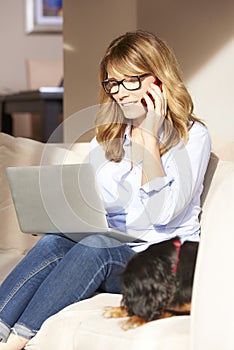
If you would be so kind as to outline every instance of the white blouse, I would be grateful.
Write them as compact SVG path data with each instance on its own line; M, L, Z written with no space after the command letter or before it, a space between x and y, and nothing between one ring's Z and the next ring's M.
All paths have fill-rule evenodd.
M135 251L145 250L151 244L156 243L179 236L182 242L187 240L194 241L199 241L200 229L199 219L200 207L200 198L203 188L203 182L211 151L211 142L209 132L202 124L195 122L188 134L188 142L184 146L182 141L161 157L162 162L166 176L154 179L142 186L141 182L142 174L142 160L132 167L131 159L130 125L126 129L124 139L124 146L125 156L119 163L111 162L105 158L105 151L95 138L91 141L90 161L95 168L97 181L104 205L109 226L133 235L148 242L146 243L129 243Z

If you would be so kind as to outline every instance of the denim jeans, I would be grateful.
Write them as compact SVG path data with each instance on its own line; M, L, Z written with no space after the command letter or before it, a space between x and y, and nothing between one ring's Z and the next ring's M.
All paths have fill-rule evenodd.
M92 296L98 290L113 293L121 293L121 274L127 262L135 253L131 248L112 239L99 235L90 236L77 243L63 236L50 234L42 237L20 263L19 263L2 284L0 288L0 336L5 342L11 332L30 339L36 334L45 320L65 307L76 302Z

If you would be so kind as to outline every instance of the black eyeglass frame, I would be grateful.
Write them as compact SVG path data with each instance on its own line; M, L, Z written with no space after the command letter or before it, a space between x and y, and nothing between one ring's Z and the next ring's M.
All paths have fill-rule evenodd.
M104 89L107 94L112 95L117 94L119 91L119 86L122 85L123 85L124 88L129 91L133 91L137 90L141 88L141 83L142 85L141 79L147 76L151 75L151 73L145 73L140 75L134 76L129 76L129 78L137 78L139 83L139 87L131 89L126 88L124 84L124 80L128 79L127 78L121 79L123 80L118 81L114 79L107 79L103 81L102 80L102 85ZM118 86L118 90L116 92L112 93L107 91L106 88L106 83L111 82L109 81L113 81L116 82Z

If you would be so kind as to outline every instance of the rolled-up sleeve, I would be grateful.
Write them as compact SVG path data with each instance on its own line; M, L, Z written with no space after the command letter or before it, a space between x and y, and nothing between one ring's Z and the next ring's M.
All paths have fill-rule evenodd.
M174 180L174 177L171 175L167 175L163 177L156 178L147 183L139 189L139 194L142 199L145 199L156 194L161 191L166 187L171 185Z

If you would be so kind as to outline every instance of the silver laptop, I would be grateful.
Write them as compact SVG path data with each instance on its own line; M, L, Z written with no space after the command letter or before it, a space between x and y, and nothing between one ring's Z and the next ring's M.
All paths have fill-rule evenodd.
M88 235L101 233L119 240L122 242L143 241L138 237L134 237L126 233L109 228L107 222L105 210L95 182L95 173L91 164L80 164L19 167L9 167L6 171L9 184L15 208L21 231L27 233L62 233L75 241L78 241Z

